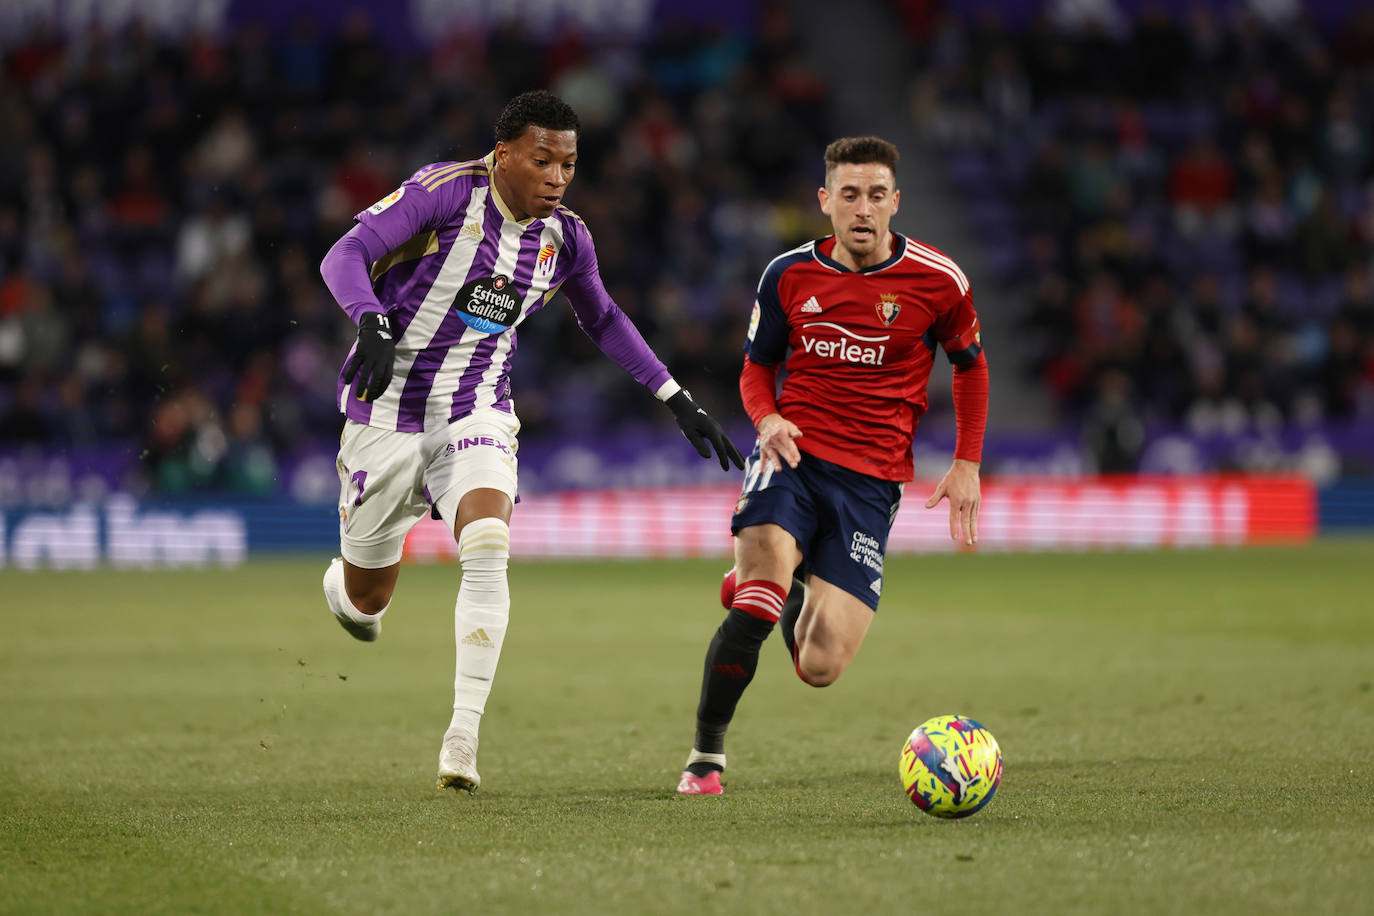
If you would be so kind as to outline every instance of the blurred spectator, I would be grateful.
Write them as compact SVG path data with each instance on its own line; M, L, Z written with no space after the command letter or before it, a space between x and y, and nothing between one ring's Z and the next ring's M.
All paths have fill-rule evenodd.
M244 252L251 242L252 228L246 216L238 212L231 212L225 194L214 194L203 211L192 216L181 224L176 243L176 279L184 286L200 280L215 266Z
M11 392L6 405L0 409L0 442L8 445L25 444L46 444L51 440L53 431L47 419L42 405L43 379L34 373L23 377L17 387Z
M1210 135L1197 138L1175 165L1170 176L1170 199L1174 207L1176 224L1181 235L1189 237L1204 233L1212 235L1229 235L1233 227L1231 206L1234 190L1234 171Z
M235 401L230 412L227 434L228 438L222 461L221 488L232 493L260 495L269 495L277 489L276 461L273 448L264 433L261 410L258 405L249 401Z
M1335 204L1328 190L1323 186L1318 191L1306 216L1298 227L1295 240L1297 268L1309 275L1320 276L1342 273L1354 258L1350 243L1351 231Z
M1085 423L1085 439L1097 471L1104 474L1129 473L1136 471L1140 452L1145 442L1145 427L1132 400L1132 384L1130 376L1120 369L1110 369L1099 375L1097 395Z

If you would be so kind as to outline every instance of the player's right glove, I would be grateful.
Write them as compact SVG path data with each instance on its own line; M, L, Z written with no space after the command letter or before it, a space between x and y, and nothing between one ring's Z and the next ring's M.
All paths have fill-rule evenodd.
M689 393L684 389L677 392L666 401L684 435L703 458L710 458L713 445L722 470L728 470L727 459L739 469L744 467L744 457L725 433L720 425L692 400Z
M361 400L374 401L384 393L392 378L395 353L395 341L392 334L390 319L386 314L377 312L365 312L359 320L356 346L353 354L345 368L343 379L346 384L352 384L356 375L355 395Z

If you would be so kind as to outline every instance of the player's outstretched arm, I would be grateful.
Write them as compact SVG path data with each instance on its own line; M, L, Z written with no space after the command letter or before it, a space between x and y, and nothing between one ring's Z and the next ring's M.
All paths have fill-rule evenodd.
M744 467L743 456L715 419L693 401L689 393L683 388L671 396L666 401L684 435L703 458L711 458L713 448L723 471L728 469L731 462L738 470Z
M955 540L963 539L967 545L976 544L978 537L978 516L981 497L979 472L980 462L956 458L925 504L925 508L934 508L942 499L949 498L949 521L951 538Z
M333 245L321 264L321 275L339 305L357 324L357 343L344 369L343 380L359 400L374 401L382 395L392 380L395 346L390 320L371 286L368 265L385 255L388 249L385 241L366 225L357 224Z

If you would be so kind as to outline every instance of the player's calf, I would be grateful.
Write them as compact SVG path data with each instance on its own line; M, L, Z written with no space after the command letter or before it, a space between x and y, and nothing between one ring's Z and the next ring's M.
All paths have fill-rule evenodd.
M795 576L782 607L778 622L788 652L795 660L795 624L805 597L805 586L801 579ZM722 607L728 610L734 605L737 588L737 570L733 567L723 575L720 591L720 600Z
M799 677L810 686L823 687L835 683L854 660L874 619L874 606L859 597L822 579L812 578L804 613L799 614L795 632L796 640L795 666Z
M715 634L706 654L692 755L679 789L684 794L717 794L720 787L711 788L709 778L712 771L723 770L724 738L739 701L757 669L760 648L775 625L785 598L783 587L767 580L756 579L740 583L733 598L733 606Z

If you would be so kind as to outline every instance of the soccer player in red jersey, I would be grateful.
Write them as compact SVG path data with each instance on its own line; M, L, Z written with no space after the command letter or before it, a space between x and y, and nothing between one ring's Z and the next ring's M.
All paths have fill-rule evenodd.
M826 179L818 194L822 211L831 218L835 234L784 253L769 263L759 284L740 382L741 398L759 433L734 514L735 563L721 594L729 610L707 651L693 747L677 791L683 794L719 794L725 764L724 737L739 700L755 673L761 645L779 620L799 678L817 688L833 683L853 660L870 626L880 598L887 538L906 482L913 477L912 436L928 405L927 384L938 346L952 362L957 434L953 463L925 504L930 509L947 498L951 538L976 543L980 496L979 467L987 407L988 373L967 278L950 257L888 228L899 203L896 146L875 136L837 139L825 151ZM786 369L779 394L776 379Z

